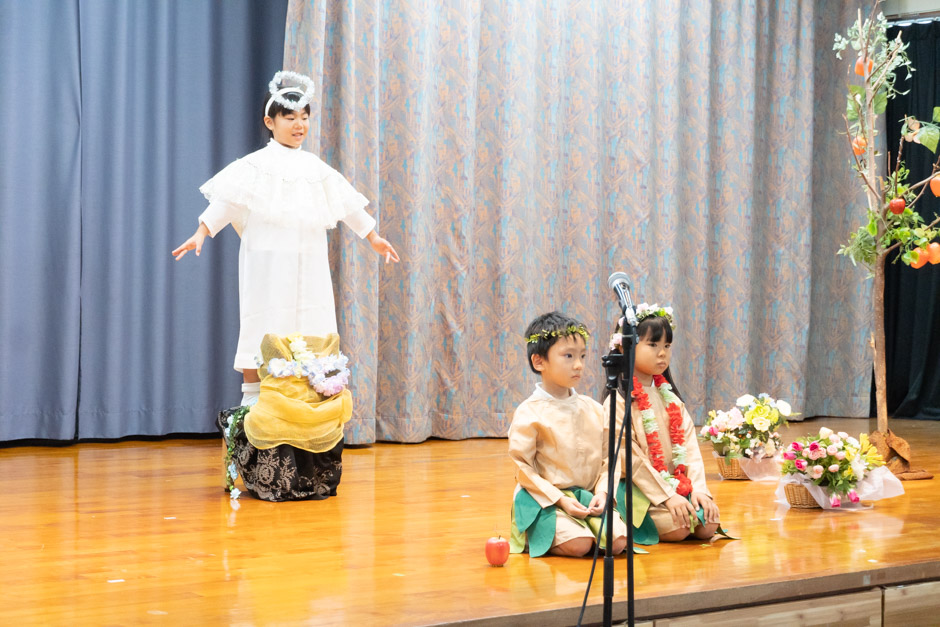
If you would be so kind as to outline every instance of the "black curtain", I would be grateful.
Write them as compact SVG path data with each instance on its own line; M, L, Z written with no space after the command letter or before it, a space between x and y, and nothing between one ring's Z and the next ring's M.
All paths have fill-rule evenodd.
M897 418L940 419L940 290L940 264L913 269L899 262L887 264L885 302L886 358L888 391L887 406L890 415ZM886 111L887 147L891 154L892 164L896 157L904 114L911 115L923 120L931 121L934 106L940 106L940 83L936 69L940 63L940 21L892 26L887 33L892 40L900 32L903 40L909 43L908 53L915 70L908 81L903 70L897 84L899 90L909 92L890 101ZM906 142L902 157L910 171L908 182L917 182L929 176L936 156L924 147ZM940 209L940 201L928 190L914 207L928 223L935 219Z

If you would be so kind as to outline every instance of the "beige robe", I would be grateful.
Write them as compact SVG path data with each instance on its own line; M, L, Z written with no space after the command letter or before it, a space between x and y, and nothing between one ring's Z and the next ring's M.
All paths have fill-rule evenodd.
M640 489L652 504L650 512L660 534L671 531L676 527L663 503L677 493L657 472L650 461L648 444L637 404L633 402L631 412L632 448L632 478L634 485ZM687 475L691 482L693 491L711 495L706 484L704 463L698 443L695 425L684 404L680 402L683 419L682 424L685 438ZM657 421L658 433L663 448L665 465L671 474L675 467L672 457L672 442L669 430L669 418L664 402L654 385L644 387ZM624 398L617 393L617 430L621 427L625 409ZM626 477L626 456L622 446L618 462L622 477ZM609 416L609 396L604 402L603 411Z
M577 486L595 493L607 493L608 443L608 425L600 404L588 397L579 395L572 389L570 396L565 399L556 399L538 384L535 392L516 409L509 430L509 454L516 466L517 489L525 488L542 508L553 505L563 496L561 490ZM560 508L556 508L556 534L553 547L576 537L593 537L588 530L574 522ZM615 539L626 536L625 527L618 514L614 519Z

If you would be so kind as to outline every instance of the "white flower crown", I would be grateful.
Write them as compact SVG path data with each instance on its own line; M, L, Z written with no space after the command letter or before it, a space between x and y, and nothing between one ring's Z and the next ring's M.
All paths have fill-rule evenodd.
M284 108L295 111L302 109L310 103L315 95L315 85L312 79L299 73L288 71L279 71L274 76L269 84L269 92L271 96L265 106L265 116L267 117L274 101ZM284 96L289 93L297 93L301 94L300 98L296 101L289 100ZM279 87L287 80L297 84L292 86Z
M658 316L666 319L672 329L676 328L673 312L673 308L669 306L661 306L655 303L651 305L644 302L636 306L635 313L638 323L647 318L653 316ZM609 347L612 352L618 347L622 347L622 334L618 332L611 335L609 343ZM623 326L624 319L622 317L618 322L618 329Z
M649 316L658 316L666 318L672 329L676 329L673 313L673 308L669 306L661 306L655 303L651 305L644 302L636 306L636 316L638 323Z

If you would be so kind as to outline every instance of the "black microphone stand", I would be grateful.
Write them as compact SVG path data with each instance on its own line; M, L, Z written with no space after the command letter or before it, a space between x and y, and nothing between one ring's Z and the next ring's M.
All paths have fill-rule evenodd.
M619 434L616 428L617 398L621 380L627 381L623 427L624 436L621 445L625 447L626 461L626 478L625 503L626 519L627 587L628 625L632 627L635 623L634 606L634 590L632 480L632 446L631 419L634 360L634 348L637 342L636 327L628 321L625 308L621 327L622 345L620 354L612 352L602 358L606 374L606 387L610 401L608 453L608 488L606 506L606 549L604 561L604 588L603 625L608 627L612 626L612 606L614 591L614 561L612 552L613 534L615 478L619 476L619 467L616 452L616 444Z

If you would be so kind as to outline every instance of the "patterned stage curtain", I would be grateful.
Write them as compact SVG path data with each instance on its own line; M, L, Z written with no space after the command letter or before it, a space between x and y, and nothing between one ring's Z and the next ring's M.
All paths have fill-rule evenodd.
M846 210L858 202L840 129L846 64L837 65L831 50L832 35L855 18L851 4L826 3L825 15L812 0L682 2L441 0L291 0L288 13L284 67L312 75L321 89L308 147L346 175L369 199L381 233L395 243L404 261L398 266L385 266L346 228L331 233L331 256L343 346L354 362L355 415L347 432L348 443L505 435L514 407L529 395L537 379L526 367L523 328L535 314L558 308L583 320L594 333L581 392L600 398L603 382L600 357L617 314L605 279L619 269L634 279L637 300L672 304L679 314L673 366L682 393L697 419L709 408L730 406L739 394L763 392L787 399L803 414L865 415L871 375L867 338L868 283L835 252L855 221Z

